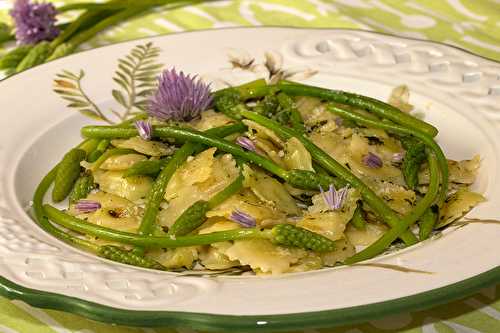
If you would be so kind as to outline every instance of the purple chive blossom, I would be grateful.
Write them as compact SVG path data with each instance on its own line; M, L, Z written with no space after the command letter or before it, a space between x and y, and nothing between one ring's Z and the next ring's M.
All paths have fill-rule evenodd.
M369 152L368 154L363 157L363 162L367 167L372 168L380 168L383 166L383 162L380 157L373 153Z
M16 39L21 44L35 44L44 40L51 40L58 36L60 31L55 25L57 12L54 6L49 3L32 3L28 0L17 0L14 5L10 13L15 23L16 29Z
M138 131L140 137L145 140L150 140L152 136L152 126L150 122L151 121L146 121L138 120L140 121L136 121L134 125Z
M199 117L200 113L208 108L212 101L212 97L209 85L204 83L195 76L185 75L181 70L178 74L175 69L164 71L159 78L158 89L150 99L148 111L150 115L162 120L189 121Z
M231 213L229 219L237 223L246 228L254 227L256 226L256 222L255 218L248 214L238 210L236 210Z
M247 150L252 151L256 151L256 147L253 141L250 139L246 137L241 136L236 139L236 143Z
M392 156L392 162L398 163L402 162L403 158L404 160L405 153L404 151L399 153L394 153Z
M79 200L75 205L75 209L80 213L90 213L95 211L101 208L101 204L98 202L90 200Z
M335 120L335 125L336 123L337 127L341 127L343 124L343 118L339 117L338 116Z
M346 186L338 190L336 190L334 186L330 183L329 189L326 193L321 186L319 186L323 199L326 204L330 210L336 210L341 209L347 197L349 188Z

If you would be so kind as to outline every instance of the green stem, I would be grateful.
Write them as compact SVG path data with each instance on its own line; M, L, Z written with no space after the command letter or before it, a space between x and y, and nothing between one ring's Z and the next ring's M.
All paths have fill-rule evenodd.
M78 34L71 38L68 42L75 47L85 42L93 37L98 33L103 30L109 27L124 21L133 16L141 14L150 8L151 6L143 5L141 0L141 6L135 6L131 8L126 9L115 14L101 21L92 27Z
M242 174L240 174L233 182L221 191L216 194L211 198L208 201L208 205L209 209L212 209L216 207L233 195L239 192L243 186L243 182L244 178Z
M420 241L422 241L428 238L434 229L439 217L439 209L436 204L429 209L423 215L420 219L419 224L419 237Z
M157 177L151 189L148 194L146 201L147 202L144 215L139 228L139 234L144 235L150 235L153 231L160 205L163 199L167 185L172 176L175 172L193 152L196 144L189 142L184 144L181 148L177 150L173 156Z
M210 233L206 234L174 237L169 236L165 237L145 236L119 231L112 229L89 223L67 214L49 205L43 205L44 211L51 220L71 230L91 235L106 240L110 240L142 247L153 248L171 248L202 245L208 245L219 242L228 241L233 241L243 239L267 239L278 245L297 247L318 252L329 252L335 250L335 242L323 236L290 224L277 224L271 229L262 230L258 228L242 228Z
M387 248L422 216L436 200L439 190L439 176L440 172L436 157L430 153L428 155L428 161L430 172L430 182L428 190L424 197L420 200L410 214L404 217L401 223L391 227L391 229L375 242L366 248L346 260L344 264L353 264L357 262L369 259L383 252Z
M285 139L289 139L293 137L297 138L302 143L319 165L348 183L359 191L364 200L382 220L392 227L399 225L401 221L394 211L365 184L350 171L309 140L304 136L289 128L287 128L268 118L252 112L243 112L242 116L270 129L279 136ZM418 239L409 231L402 235L402 238L407 245L411 245L416 243Z
M237 93L240 101L242 102L246 101L250 99L262 97L269 94L273 86L268 85L265 79L258 79L253 81L237 86L225 88L214 92L214 98L217 98L227 93Z
M159 174L147 196L147 202L144 214L139 230L139 234L144 235L150 235L153 231L160 205L163 199L169 181L177 169L184 163L186 159L196 151L200 149L203 145L190 142L186 142L180 149L175 152L173 156ZM240 124L234 125L224 126L207 130L206 133L209 134L224 136L240 131L243 126ZM144 249L135 249L139 254Z
M312 96L338 103L350 105L354 107L363 109L373 113L381 117L394 121L396 123L427 134L433 137L437 135L438 131L435 127L425 122L406 113L391 105L375 99L368 97L352 93L337 90L333 90L286 81L278 83L278 88L285 93L296 96Z
M351 223L356 229L361 230L365 230L366 228L366 221L363 215L363 212L360 204L359 203L354 213L352 219L348 222Z
M99 251L99 246L79 238L73 236L53 226L46 217L43 207L43 199L46 193L53 182L57 173L57 164L42 180L35 191L33 199L33 211L36 222L43 230L55 237L67 243L72 244L96 253Z
M158 6L175 3L182 2L202 2L200 1L168 0L143 0L139 1L135 0L123 0L119 1L111 1L107 3L92 3L94 2L86 3L79 3L64 5L56 9L61 13L74 10L112 10L132 8L141 7L146 5L149 6Z
M271 161L251 151L244 150L243 148L236 144L207 133L203 133L192 129L185 128L169 127L153 127L153 137L170 138L195 142L219 149L232 154L257 165L267 170L277 176L283 179L287 180L287 171L277 165ZM81 132L83 136L93 138L128 138L139 135L136 129L120 129L107 126L87 126L82 128Z
M437 143L425 133L394 124L372 120L354 112L348 111L332 105L328 105L327 110L342 117L356 122L365 126L382 129L401 135L407 135L415 137L419 139L434 152L437 158L439 166L441 170L441 190L438 201L440 207L446 198L448 187L448 177L449 173L447 160L443 152Z
M201 245L208 245L213 243L231 240L254 238L269 238L268 233L261 231L256 228L237 229L206 234L190 236L185 236L173 238L169 237L149 236L140 235L116 230L89 223L60 211L56 208L46 204L43 206L43 210L48 218L57 224L74 231L94 236L105 240L118 242L133 245L144 248L170 248Z
M74 21L65 29L64 29L60 35L51 42L51 47L54 49L58 46L64 42L69 38L86 22L96 16L97 16L98 13L94 12L86 12L81 15Z
M206 213L211 209L217 206L223 202L228 198L239 191L242 187L244 178L240 172L240 175L229 185L211 198L208 202L203 200L197 201L185 210L176 220L172 226L168 229L168 235L181 236L187 235L202 225L206 218Z

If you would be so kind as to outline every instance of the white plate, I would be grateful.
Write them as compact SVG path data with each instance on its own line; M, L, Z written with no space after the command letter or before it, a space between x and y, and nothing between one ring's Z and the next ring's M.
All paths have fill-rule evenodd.
M285 328L294 322L296 327L340 324L434 303L440 298L448 299L499 279L500 228L496 223L472 223L460 228L446 230L441 238L424 242L393 254L376 258L370 262L398 265L433 274L411 273L371 266L341 267L278 277L221 277L217 278L179 277L174 274L137 269L99 259L70 247L47 235L36 226L25 210L40 179L69 148L79 142L79 127L92 121L65 107L65 103L52 91L52 79L63 69L74 71L85 69L84 86L99 104L109 106L114 104L110 94L113 84L112 77L118 58L123 57L133 46L151 41L162 49L161 60L166 66L236 83L247 81L259 75L248 71L230 69L228 54L244 56L245 52L258 63L264 63L264 52L274 52L275 58L282 58L282 68L288 73L297 73L296 80L319 71L302 82L350 91L385 100L396 85L408 84L412 102L439 131L438 141L450 158L464 159L480 153L482 160L481 170L474 188L489 199L473 210L469 217L482 218L498 218L500 191L498 161L500 154L500 65L458 49L430 42L400 38L367 32L343 30L311 30L280 28L244 28L184 33L122 43L84 52L43 65L0 82L0 108L3 120L0 141L1 188L0 193L0 259L1 291L10 297L21 298L36 305L61 308L103 320L139 325L191 325L208 329L227 328ZM41 302L37 295L50 295L52 302ZM382 307L348 308L384 302ZM441 294L426 293L441 287ZM59 297L45 292L73 297ZM417 294L422 294L413 298L400 299ZM258 73L266 73L260 65ZM466 283L454 284L475 277Z

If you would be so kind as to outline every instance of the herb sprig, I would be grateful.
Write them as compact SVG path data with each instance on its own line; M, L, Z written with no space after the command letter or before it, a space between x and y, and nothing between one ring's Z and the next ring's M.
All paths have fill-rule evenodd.
M81 70L76 74L68 70L64 70L60 73L56 75L54 82L54 91L65 100L69 102L68 108L76 109L80 113L93 119L100 120L110 124L116 123L115 118L119 123L145 110L148 102L148 98L156 89L156 85L157 77L162 66L157 60L161 50L150 42L134 47L130 53L123 58L118 60L118 67L113 78L119 87L112 90L112 96L123 109L121 112L111 109L109 111L114 117L101 110L98 105L94 102L84 90L82 85L82 81L85 76L85 72Z

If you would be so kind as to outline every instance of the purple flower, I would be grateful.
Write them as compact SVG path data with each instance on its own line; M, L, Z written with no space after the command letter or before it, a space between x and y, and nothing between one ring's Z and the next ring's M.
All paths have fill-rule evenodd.
M148 121L144 121L141 120L137 121L134 124L138 131L140 137L145 140L150 140L152 136L152 126L149 120Z
M246 228L254 227L256 226L256 222L255 218L248 214L238 210L234 210L231 214L229 218L230 219L235 222Z
M404 160L405 153L404 151L399 153L394 153L392 156L392 162L398 163L402 162L403 158Z
M341 208L347 198L348 190L349 188L346 186L338 190L337 191L333 185L334 184L330 184L329 189L326 193L321 186L319 186L323 199L326 204L330 210L337 210Z
M32 3L28 0L17 0L15 3L13 8L10 12L10 14L14 20L16 28L16 38L19 43L24 44L35 44L44 40L51 40L58 36L60 31L55 25L57 12L54 6L49 3Z
M256 151L256 147L253 141L246 137L241 136L236 139L236 143L242 147L250 151Z
M368 154L363 157L363 163L370 168L380 168L383 166L383 162L380 157L373 153L369 152Z
M343 124L343 118L339 117L338 116L335 120L335 125L336 123L337 127L341 127Z
M178 74L175 69L164 71L159 78L158 90L152 96L149 103L148 114L162 120L189 121L198 117L202 111L206 110L210 105L212 101L212 97L209 85L204 83L195 76L185 75L181 70Z
M80 213L90 213L95 211L101 208L101 204L98 202L90 200L79 200L75 205L75 209Z

